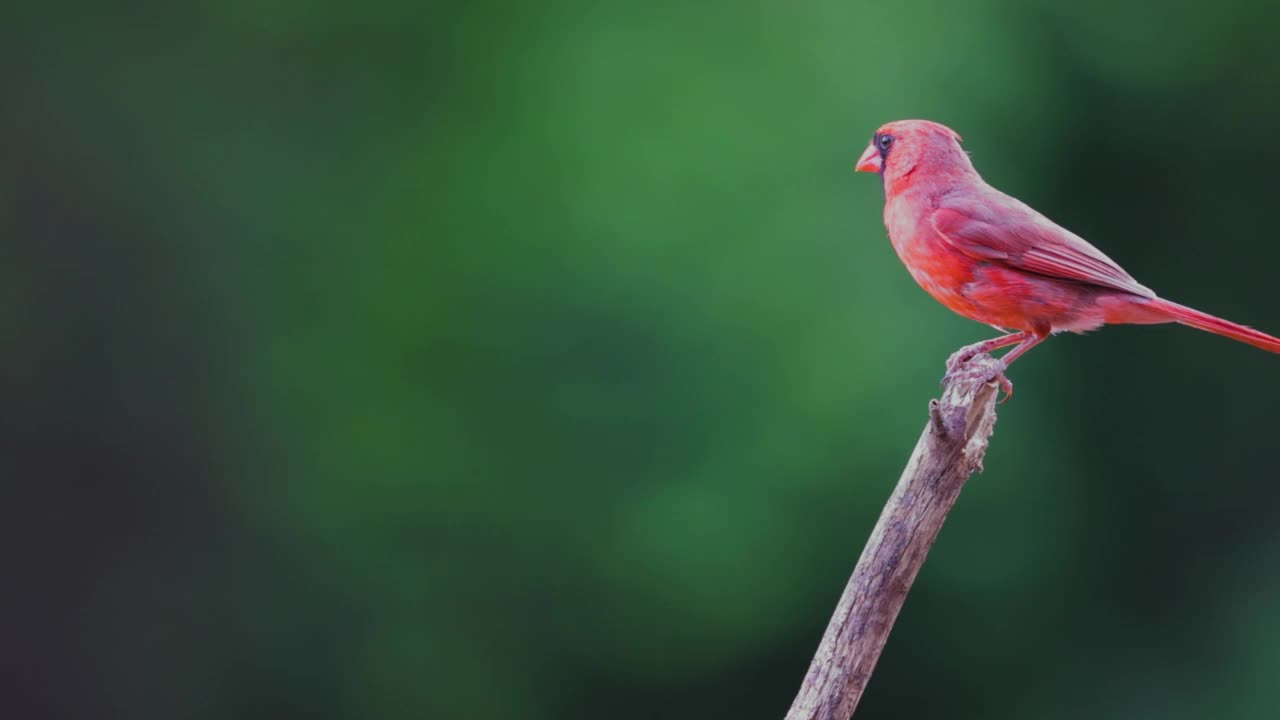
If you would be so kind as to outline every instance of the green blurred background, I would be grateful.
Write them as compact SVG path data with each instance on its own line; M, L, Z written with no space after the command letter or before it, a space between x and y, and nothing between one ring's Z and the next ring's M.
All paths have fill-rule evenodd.
M884 237L880 181L851 169L875 127L893 118L928 117L956 127L985 177L1096 243L1161 294L1241 322L1280 332L1276 168L1280 166L1280 6L1245 2L763 2L315 3L236 2L11 8L0 36L0 443L6 567L0 657L7 717L178 718L779 718L791 700L853 563L920 430L948 353L993 331L947 312L912 283ZM969 485L915 587L861 707L864 718L1271 718L1280 704L1280 529L1275 519L1280 358L1184 327L1125 327L1053 339L1018 363L984 472Z

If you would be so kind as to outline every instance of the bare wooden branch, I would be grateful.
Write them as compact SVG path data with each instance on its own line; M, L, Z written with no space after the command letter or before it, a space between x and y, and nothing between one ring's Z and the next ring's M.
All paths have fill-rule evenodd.
M997 386L987 380L1003 366L986 354L977 356L945 381L941 400L930 401L930 419L894 491L877 522L832 617L786 720L847 720L852 716L907 594L946 517L970 475L982 469L983 456L996 421L995 405Z

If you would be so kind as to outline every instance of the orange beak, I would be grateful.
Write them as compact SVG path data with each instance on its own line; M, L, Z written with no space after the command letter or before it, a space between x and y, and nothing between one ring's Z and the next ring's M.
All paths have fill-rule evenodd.
M875 145L873 140L858 160L855 170L861 172L880 172L883 167L883 162L878 149Z

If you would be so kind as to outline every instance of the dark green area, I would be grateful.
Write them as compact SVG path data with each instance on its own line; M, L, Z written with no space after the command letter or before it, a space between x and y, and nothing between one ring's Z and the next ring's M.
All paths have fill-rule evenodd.
M0 41L0 458L6 543L4 705L12 717L249 718L778 718L789 704L842 585L917 436L949 352L994 332L945 311L911 282L884 237L879 181L851 167L880 122L922 116L956 127L986 178L1089 239L1166 297L1279 333L1277 196L1280 192L1280 6L1254 3L818 2L225 3L11 10ZM1276 522L1280 357L1181 327L1119 327L1050 341L1018 363L984 473L969 485L916 585L867 694L859 718L1268 718L1280 702L1280 525Z

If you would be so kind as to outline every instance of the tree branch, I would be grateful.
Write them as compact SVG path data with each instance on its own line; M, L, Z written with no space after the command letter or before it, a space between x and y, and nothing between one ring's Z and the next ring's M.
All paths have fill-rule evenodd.
M786 720L848 720L854 712L917 573L965 482L976 471L981 471L983 457L996 420L995 405L997 386L988 380L1004 366L987 354L977 356L944 381L942 400L930 400L930 419L897 485L874 528L833 615Z

